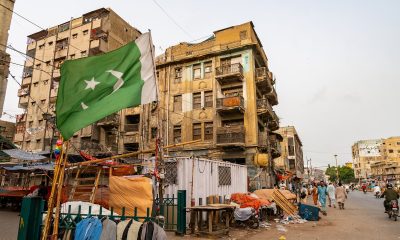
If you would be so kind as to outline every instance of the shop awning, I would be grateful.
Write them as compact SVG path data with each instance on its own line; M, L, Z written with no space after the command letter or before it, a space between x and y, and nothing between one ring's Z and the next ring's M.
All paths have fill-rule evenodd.
M37 161L42 160L47 158L45 157L35 153L28 152L18 149L10 149L6 150L1 150L12 158L21 160L30 161Z

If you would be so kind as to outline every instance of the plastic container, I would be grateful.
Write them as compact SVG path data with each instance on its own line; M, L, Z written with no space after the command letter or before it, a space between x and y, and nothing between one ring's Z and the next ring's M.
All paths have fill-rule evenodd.
M309 221L318 221L319 219L319 208L314 206L303 204L299 204L299 213L300 217Z

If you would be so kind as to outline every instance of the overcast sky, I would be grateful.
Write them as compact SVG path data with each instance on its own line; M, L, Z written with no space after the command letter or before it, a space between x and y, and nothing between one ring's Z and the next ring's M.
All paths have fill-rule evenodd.
M348 0L336 1L258 1L254 0L240 1L222 1L156 0L175 21L171 20L153 1L120 0L116 1L86 1L79 0L60 1L54 0L36 1L16 0L15 11L41 26L47 28L67 21L72 17L78 17L85 13L101 7L110 7L129 23L143 32L151 29L158 53L179 42L203 39L216 30L249 21L253 22L269 59L270 67L277 77L277 90L280 103L276 108L281 121L281 126L294 125L297 129L304 146L304 156L312 159L313 165L322 167L334 163L334 153L338 154L339 164L351 160L351 146L356 140L386 137L400 135L400 13L400 1L369 1L365 0L353 1ZM26 45L26 36L40 30L14 14L10 31L9 43L17 49L25 51ZM17 85L10 77L4 111L12 115L23 111L18 108ZM11 73L21 80L22 67L12 66ZM13 62L23 64L24 60L23 56L10 52Z

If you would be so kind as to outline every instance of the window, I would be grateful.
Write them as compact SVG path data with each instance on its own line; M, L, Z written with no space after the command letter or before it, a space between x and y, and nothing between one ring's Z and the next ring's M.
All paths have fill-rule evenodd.
M81 54L82 58L83 57L87 56L87 51L82 51Z
M46 64L46 66L50 66L51 62L50 60L45 62Z
M31 128L33 125L33 121L29 121L28 123L28 127Z
M213 140L213 122L205 122L204 125L204 140Z
M76 33L72 35L72 38L75 39L78 37L78 33Z
M194 123L193 126L193 134L192 139L195 140L201 139L201 123Z
M394 152L393 149L389 149L388 151L389 153L393 153Z
M175 71L174 74L175 78L174 79L174 83L180 83L182 78L182 68L180 67L178 67L173 70Z
M151 138L153 139L157 137L157 127L152 127L151 130Z
M40 46L39 44L39 49L43 49L44 45L45 44L41 44Z
M89 31L88 30L84 30L83 33L83 35L87 35Z
M292 137L288 137L288 155L291 156L295 156L294 151L294 138Z
M43 105L46 103L46 99L42 99L41 102L42 106Z
M51 41L47 44L50 46L52 46L53 45L53 41Z
M75 59L75 54L71 54L70 57L70 59Z
M36 68L40 69L41 65L40 63L38 64L36 64Z
M49 84L48 83L48 80L44 80L43 83L45 85Z
M400 145L400 142L397 142L397 145Z
M204 96L205 100L204 101L205 107L213 107L213 92L211 91L206 91L205 93L204 91Z
M193 79L200 79L201 77L201 65L199 64L195 64L197 65L193 65Z
M200 109L201 107L201 92L197 93L193 93L193 109Z
M36 102L34 101L30 103L32 104L30 105L35 106L36 104Z
M34 85L32 86L37 87L38 86L38 82L36 82L32 84Z
M177 95L175 96L174 97L174 111L182 111L182 95Z
M165 175L164 182L167 184L177 184L177 173L178 169L177 166L177 162L175 161L171 162L165 162L164 165L165 171Z
M181 125L175 125L173 128L173 140L174 144L180 143L181 141Z
M209 78L211 76L212 70L212 63L211 61L209 62L204 63L204 78Z
M227 166L218 166L218 172L219 186L226 185L231 185L231 168Z
M43 122L43 120L39 120L38 123L39 121L39 126L42 126Z

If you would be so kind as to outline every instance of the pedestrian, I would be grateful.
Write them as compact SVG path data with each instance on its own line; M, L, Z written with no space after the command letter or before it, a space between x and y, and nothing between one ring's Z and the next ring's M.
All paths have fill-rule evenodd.
M324 182L322 180L320 184L318 187L318 200L321 206L321 210L322 214L326 216L327 215L326 208L326 201L327 189Z
M344 209L344 204L346 197L347 199L347 194L345 188L343 187L341 182L339 182L339 186L336 188L335 192L335 196L339 206L339 209Z
M315 183L313 183L313 188L311 192L313 199L314 205L317 206L318 204L318 191L317 184Z
M307 195L308 195L307 193L308 191L305 184L304 184L301 189L300 194L300 199L301 203L306 204L307 202Z
M331 183L333 182L330 182L327 188L328 198L329 202L328 206L331 207L332 207L332 204L334 208L336 208L335 195L335 186Z

